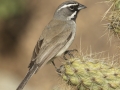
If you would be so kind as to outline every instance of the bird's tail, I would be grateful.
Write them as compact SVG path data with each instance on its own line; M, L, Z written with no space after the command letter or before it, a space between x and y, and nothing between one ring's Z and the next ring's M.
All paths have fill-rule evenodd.
M16 90L23 90L24 87L28 81L37 70L38 69L38 65L34 65L28 72L26 76L25 77Z

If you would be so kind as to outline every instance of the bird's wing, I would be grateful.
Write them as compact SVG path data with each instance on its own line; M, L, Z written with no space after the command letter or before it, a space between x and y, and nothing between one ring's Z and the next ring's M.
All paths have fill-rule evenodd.
M30 68L35 64L39 64L40 66L46 63L58 53L62 48L63 47L64 47L69 40L72 34L72 28L65 25L65 22L59 23L53 22L53 20L51 24L51 21L49 24L42 33L41 37L40 38L35 47L31 61L29 65L29 69Z
M66 44L70 39L72 35L72 32L66 32L63 34L61 33L61 34L52 39L53 40L42 48L40 53L38 54L37 59L35 63L36 64L40 65L38 66L43 66L45 64L59 53L59 52ZM63 37L64 37L63 35L65 35L65 37L65 38L60 38Z

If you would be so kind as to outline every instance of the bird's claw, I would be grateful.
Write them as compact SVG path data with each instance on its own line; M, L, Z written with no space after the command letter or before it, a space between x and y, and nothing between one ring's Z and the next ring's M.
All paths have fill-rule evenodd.
M70 58L74 58L74 55L71 53L74 52L72 53L77 52L79 51L76 49L72 49L74 50L68 50L64 52L63 58L66 60L68 60L66 57L66 55L69 55Z

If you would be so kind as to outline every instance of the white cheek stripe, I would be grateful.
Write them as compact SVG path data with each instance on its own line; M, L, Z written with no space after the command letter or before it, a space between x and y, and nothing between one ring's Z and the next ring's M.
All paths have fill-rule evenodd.
M73 5L79 5L77 4L67 4L69 5L65 5L58 9L57 12L62 9L68 7L72 6Z
M72 15L67 18L67 20L71 20L73 17L74 19L74 17L77 13L77 11L75 11Z

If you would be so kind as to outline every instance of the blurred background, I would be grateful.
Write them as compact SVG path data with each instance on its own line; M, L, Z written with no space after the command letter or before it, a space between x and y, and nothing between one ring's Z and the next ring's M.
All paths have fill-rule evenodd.
M28 65L30 61L34 47L41 33L44 28L49 22L51 20L56 9L61 3L65 1L66 0L0 0L0 81L0 90L15 90L28 71ZM93 54L94 53L96 53L104 51L106 52L104 55L106 58L109 52L110 57L111 56L117 53L117 49L116 48L117 42L113 40L111 42L115 44L110 44L108 34L104 34L108 31L105 31L106 28L102 25L106 23L105 21L101 21L102 17L108 8L110 6L101 2L104 0L76 0L79 2L87 6L88 7L80 12L76 21L77 25L77 30L75 39L73 43L69 49L78 49L82 48L82 52L85 53L91 46ZM52 64L47 64L49 65L44 66L38 73L31 78L27 85L26 85L24 90L52 90L53 87L58 84L59 78ZM58 67L61 63L61 58L58 58L55 62ZM81 45L80 43L81 40Z

